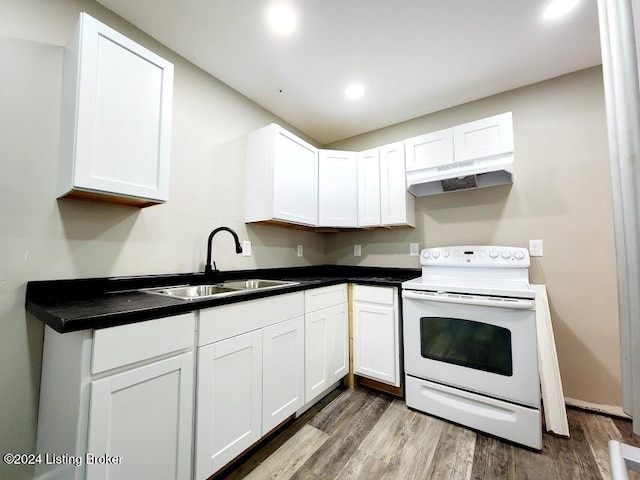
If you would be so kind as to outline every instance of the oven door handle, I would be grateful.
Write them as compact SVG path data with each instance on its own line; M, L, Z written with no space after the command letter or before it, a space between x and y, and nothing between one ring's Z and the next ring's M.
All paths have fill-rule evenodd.
M402 294L403 298L412 299L423 301L468 305L494 307L521 310L529 310L534 308L535 304L534 300L518 299L505 299L454 294L426 292L422 292L407 290L403 290Z

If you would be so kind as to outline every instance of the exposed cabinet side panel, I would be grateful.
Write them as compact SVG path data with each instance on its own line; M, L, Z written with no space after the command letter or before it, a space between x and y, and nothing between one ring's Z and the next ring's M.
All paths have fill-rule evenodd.
M89 422L88 454L119 456L122 460L117 464L87 462L87 480L137 480L141 478L149 478L171 480L182 480L191 476L193 402L193 384L194 354L190 352L185 354L108 377L93 381L91 387L91 404Z
M197 398L195 474L195 480L203 480L207 478L261 438L262 376L262 331L258 330L230 338L198 349Z
M273 136L274 126L270 125L247 134L247 145L245 173L246 177L245 198L245 222L253 222L269 220L273 217Z
M296 412L304 403L305 386L304 379L304 317L299 317L263 328L263 387L262 410L262 435L264 435Z
M359 153L357 157L358 177L358 226L363 227L381 226L380 165L380 158L379 149L372 149Z

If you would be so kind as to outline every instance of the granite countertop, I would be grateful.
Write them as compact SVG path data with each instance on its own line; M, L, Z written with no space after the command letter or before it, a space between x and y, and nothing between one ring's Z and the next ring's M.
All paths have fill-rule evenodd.
M420 276L421 269L412 269L324 265L320 266L230 271L223 272L213 281L209 280L201 273L64 280L32 281L27 283L26 310L58 332L63 333L81 330L103 328L176 315L206 308L341 283L353 283L399 287L402 282ZM297 281L296 285L207 299L183 300L145 293L138 290L145 288L192 284L214 283L253 278Z

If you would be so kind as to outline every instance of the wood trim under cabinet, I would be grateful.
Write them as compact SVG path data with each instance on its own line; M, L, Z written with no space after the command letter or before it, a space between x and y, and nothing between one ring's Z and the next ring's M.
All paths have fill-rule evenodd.
M140 208L152 206L165 203L161 201L155 201L148 199L132 197L120 196L115 194L111 194L73 189L67 193L59 197L59 199L81 200L99 203Z

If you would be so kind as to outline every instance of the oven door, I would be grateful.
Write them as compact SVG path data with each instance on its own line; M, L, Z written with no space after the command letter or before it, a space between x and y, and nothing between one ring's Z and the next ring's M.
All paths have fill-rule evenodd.
M493 298L478 296L403 290L403 323L405 371L409 375L525 405L538 407L540 403L534 301L530 300Z

